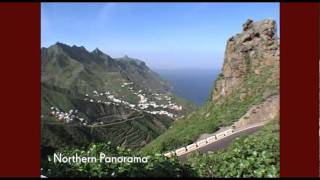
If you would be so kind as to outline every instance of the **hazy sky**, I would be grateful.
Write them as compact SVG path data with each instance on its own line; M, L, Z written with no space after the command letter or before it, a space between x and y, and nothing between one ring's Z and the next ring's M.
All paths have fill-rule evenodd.
M277 22L279 28L279 3L42 3L41 14L41 43L43 47L47 47L57 42L61 42L71 45L84 46L87 50L91 51L97 47L101 50L113 57L121 57L125 55L143 60L152 68L157 69L206 69L221 68L227 39L233 35L241 32L243 23L249 18L254 20L273 19Z

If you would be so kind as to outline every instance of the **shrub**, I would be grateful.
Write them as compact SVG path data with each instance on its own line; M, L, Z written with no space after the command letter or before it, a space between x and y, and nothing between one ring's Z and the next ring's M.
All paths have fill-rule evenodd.
M94 163L54 163L52 160L52 156L49 156L50 159L44 163L42 163L43 167L42 174L48 177L117 177L172 177L193 176L192 170L189 166L180 164L177 157L169 158L159 154L154 155L149 157L147 163L134 163L130 162L116 163L106 163L98 161ZM127 157L133 157L135 156L131 150L119 147L112 146L111 143L104 144L103 142L99 144L93 144L89 146L86 150L82 149L62 149L58 152L67 157L71 157L76 154L80 157L95 157L99 160L100 153L103 152L106 156L113 157L118 157L122 156Z
M189 158L187 162L191 165L193 169L197 172L198 176L205 177L279 177L280 159L279 141L278 130L278 125L272 124L267 126L264 130L253 136L242 137L236 140L230 147L225 150L203 155L195 154Z

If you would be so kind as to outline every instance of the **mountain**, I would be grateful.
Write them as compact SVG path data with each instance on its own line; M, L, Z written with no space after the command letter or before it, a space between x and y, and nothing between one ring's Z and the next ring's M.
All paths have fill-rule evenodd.
M243 127L260 122L267 122L278 118L279 110L279 42L276 32L276 23L272 20L264 20L255 22L249 20L243 24L243 31L227 40L223 67L215 82L210 96L205 105L186 117L178 121L174 122L173 126L146 146L141 149L141 153L164 152L177 149L179 147L194 143L202 134L217 132L220 128L233 126L237 128Z
M94 49L91 53L82 46L71 46L61 43L57 43L49 47L41 49L41 112L42 148L48 149L52 148L55 149L66 146L71 147L75 146L78 147L86 146L93 142L106 142L111 141L113 144L131 148L138 148L146 144L168 129L174 120L181 117L195 108L193 104L172 94L170 84L162 79L146 65L143 61L126 56L122 58L113 58L98 49Z
M84 47L70 46L61 43L57 43L49 48L42 48L41 53L41 60L42 58L41 66L42 70L41 77L41 81L57 86L68 89L77 87L78 94L98 89L104 89L108 88L108 83L118 83L122 81L129 81L134 83L140 88L145 88L157 92L166 92L170 89L170 85L166 82L160 79L160 77L147 67L145 63L141 61L127 57L116 59L114 59L97 49L89 53Z
M192 106L171 94L168 90L165 82L157 78L156 73L148 73L146 65L140 60L126 57L116 59L106 55L97 49L91 52L86 51L83 47L67 47L67 49L76 48L77 61L71 58L71 53L59 48L59 53L44 53L43 63L64 75L60 77L47 67L42 67L48 71L44 75L42 83L42 154L41 173L49 177L77 176L82 177L143 177L147 176L194 177L280 177L279 114L279 40L276 35L276 22L271 20L264 20L255 22L248 20L243 26L242 32L228 39L225 54L223 67L214 84L206 104L192 113L188 113ZM98 162L86 164L53 163L47 156L53 157L54 148L63 146L69 146L58 150L64 154L68 155L81 154L99 158L101 150L112 156L141 156L148 155L150 161L140 164L133 163L102 164ZM206 145L203 153L195 151L189 153L185 160L175 157L167 157L158 153L167 152L195 142L209 133L217 133L226 129L233 128L230 136L221 139L209 145L219 146L223 149L217 150ZM258 132L241 135L243 129L259 124ZM151 78L158 79L163 85L153 86L140 82L147 81ZM115 146L122 145L128 147L142 147L133 151ZM231 135L236 137L230 144L225 142ZM133 72L134 67L142 72ZM151 75L146 78L141 74ZM89 141L94 143L86 146ZM52 50L51 47L44 51ZM154 112L163 112L159 114Z

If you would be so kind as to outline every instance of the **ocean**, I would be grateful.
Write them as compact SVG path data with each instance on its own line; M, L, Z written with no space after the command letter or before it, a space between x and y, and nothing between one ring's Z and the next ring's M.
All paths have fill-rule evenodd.
M218 75L221 70L215 69L187 69L171 70L167 70L161 69L163 70L154 70L159 74L161 78L168 81L173 87L173 91L177 96L182 97L193 102L199 106L203 105L208 99L209 94L210 94L214 84L213 84Z

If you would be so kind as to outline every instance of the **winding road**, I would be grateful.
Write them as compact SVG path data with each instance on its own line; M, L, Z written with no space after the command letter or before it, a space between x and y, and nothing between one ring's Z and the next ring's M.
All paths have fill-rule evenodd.
M186 160L188 155L189 155L193 152L205 153L211 151L215 151L223 149L229 146L232 142L234 140L238 137L242 136L243 135L247 135L252 134L258 131L266 123L260 123L258 124L252 125L248 127L241 129L237 130L231 134L211 143L209 143L206 145L198 148L198 149L191 151L188 152L179 156L178 155L179 160L184 161Z
M103 124L96 123L91 125L87 125L86 127L94 128L99 127L110 126L124 123L138 119L140 119L144 117L144 114L141 114L141 115L130 118L126 118L132 114L127 114L129 115L118 116L122 118L116 119L116 122L114 122ZM75 126L73 127L80 126L79 124L68 124L55 122L51 122L47 124L53 125L70 126ZM110 115L107 117L113 117L117 115ZM123 121L118 121L118 120L122 120ZM100 119L102 119L101 117Z
M88 127L100 127L109 126L113 125L120 124L130 121L132 121L136 119L140 119L144 117L144 115L139 115L141 116L138 116L131 118L123 120L124 121L110 123L106 124L104 124L100 125L102 124L98 125L96 124L92 125L88 125Z

